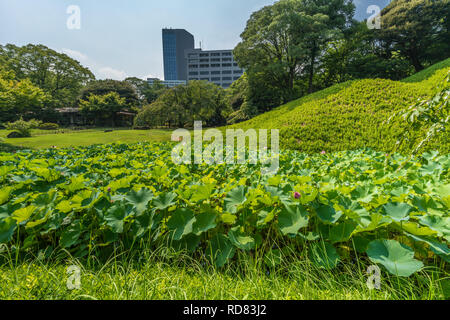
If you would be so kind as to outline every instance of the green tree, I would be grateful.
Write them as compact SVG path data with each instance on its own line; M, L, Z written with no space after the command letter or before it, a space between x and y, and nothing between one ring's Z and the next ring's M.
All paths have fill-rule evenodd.
M192 126L194 121L202 121L205 126L214 126L221 125L226 123L226 118L231 111L226 102L224 89L212 83L201 81L191 81L186 85L178 86L165 91L155 102L145 107L138 115L135 120L135 126L142 127L148 126L153 127L165 126L172 127L188 127Z
M281 0L273 5L267 6L252 14L241 36L242 40L233 51L240 66L246 69L249 78L250 90L249 102L257 105L260 112L266 109L288 101L298 96L295 89L295 80L301 77L308 77L308 91L313 92L313 78L316 71L315 67L322 56L323 50L330 41L342 36L342 32L346 29L354 13L354 6L351 1L345 0ZM259 98L258 93L264 92L266 97L258 101L254 101L255 96ZM251 91L256 91L252 96Z
M10 44L4 46L0 45L0 63L3 63L5 69L14 71L17 80L29 79L35 85L50 95L52 99L48 102L57 107L70 107L74 105L82 87L95 78L91 71L83 66L77 61L62 53L59 53L43 45L35 45L31 44L21 47Z
M378 32L380 39L392 50L399 50L404 56L408 58L417 72L424 69L424 65L432 64L450 57L450 0L393 0L381 13L381 28Z
M91 82L85 87L81 90L80 96L80 100L87 100L90 95L95 95L99 96L108 94L114 92L118 94L121 98L124 98L129 107L137 107L140 103L138 95L133 85L126 81L106 80L98 80Z
M110 92L103 95L96 95L92 94L85 100L80 100L80 108L82 113L96 125L105 124L103 123L109 122L114 128L118 122L118 112L127 110L127 104L125 98L120 97L118 93L114 92Z
M129 83L133 86L136 91L140 101L142 105L149 104L155 101L167 88L167 87L163 85L161 81L155 81L151 86L147 81L135 77L131 77L124 80Z
M17 120L20 117L24 117L28 119L36 117L42 114L46 104L49 100L49 96L41 89L33 85L30 80L27 79L19 81L15 80L14 72L10 71L8 72L0 71L0 121L5 122Z

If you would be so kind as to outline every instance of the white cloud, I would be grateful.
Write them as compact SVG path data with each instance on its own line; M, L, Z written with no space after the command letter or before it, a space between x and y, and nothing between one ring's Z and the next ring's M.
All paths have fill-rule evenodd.
M99 77L107 79L119 80L123 80L128 77L127 76L126 72L114 69L115 68L109 67L103 67L99 69L98 72Z
M103 79L123 80L128 77L125 71L117 70L112 67L99 64L95 61L90 58L85 54L76 50L64 48L59 51L78 61L84 66L89 68L96 76L96 78Z
M61 51L65 54L72 58L77 60L81 62L86 62L88 59L87 55L84 54L78 51L65 48L64 47Z

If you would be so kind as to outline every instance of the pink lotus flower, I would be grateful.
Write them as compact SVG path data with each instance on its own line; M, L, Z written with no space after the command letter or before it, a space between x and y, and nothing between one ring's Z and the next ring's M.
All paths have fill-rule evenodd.
M110 187L106 190L109 192L111 192L111 188Z
M301 194L299 192L295 192L294 194L294 198L296 199L300 199L301 198Z
M322 151L321 154L321 155L325 155L326 153L326 151Z

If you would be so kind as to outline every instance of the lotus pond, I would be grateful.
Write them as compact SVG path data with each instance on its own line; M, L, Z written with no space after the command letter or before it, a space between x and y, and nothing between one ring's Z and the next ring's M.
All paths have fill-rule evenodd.
M82 258L93 253L101 257L121 248L132 250L143 243L152 246L166 245L196 255L206 256L218 269L236 260L240 254L260 254L268 268L277 268L284 251L299 252L299 259L306 259L319 268L330 270L359 259L381 267L383 271L396 276L407 277L431 265L447 271L450 258L450 156L432 152L413 158L367 150L339 152L312 156L292 151L284 151L280 157L280 168L277 175L263 176L258 165L175 165L171 160L172 143L139 143L135 144L116 144L0 154L0 242L10 250L25 252L41 252L50 249L66 249L75 257Z

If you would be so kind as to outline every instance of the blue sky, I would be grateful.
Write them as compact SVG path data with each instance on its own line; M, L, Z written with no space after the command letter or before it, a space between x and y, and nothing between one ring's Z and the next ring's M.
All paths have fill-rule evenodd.
M239 42L241 33L251 13L266 5L274 3L273 0L106 0L0 0L0 44L12 43L18 45L41 43L55 50L66 53L91 69L98 78L111 78L121 80L128 76L147 77L163 77L161 28L168 27L186 29L195 36L196 46L202 41L204 49L231 49ZM377 5L382 8L388 4L390 0L354 0L357 10L356 18L365 19L371 15L366 13L368 5ZM70 15L66 12L69 5L78 5L81 11L81 28L77 30L69 30L65 24Z

